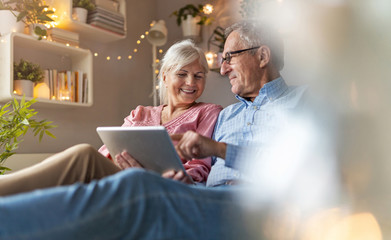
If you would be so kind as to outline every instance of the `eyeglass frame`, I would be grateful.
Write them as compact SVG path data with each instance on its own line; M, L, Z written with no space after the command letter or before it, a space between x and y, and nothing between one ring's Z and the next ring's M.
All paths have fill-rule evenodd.
M256 47L254 47L240 50L234 51L226 52L225 57L222 57L221 64L221 66L224 62L224 61L228 64L230 64L230 62L233 56L230 55L237 54L247 51L253 50L261 47L259 46Z

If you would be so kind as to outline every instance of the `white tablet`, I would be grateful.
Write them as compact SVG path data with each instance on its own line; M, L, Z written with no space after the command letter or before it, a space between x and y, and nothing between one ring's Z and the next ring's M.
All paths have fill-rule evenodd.
M106 146L113 158L118 154L125 150L147 169L152 170L160 174L167 170L171 169L184 171L186 173L181 161L167 132L163 126L147 126L143 127L98 127L97 132L103 142Z

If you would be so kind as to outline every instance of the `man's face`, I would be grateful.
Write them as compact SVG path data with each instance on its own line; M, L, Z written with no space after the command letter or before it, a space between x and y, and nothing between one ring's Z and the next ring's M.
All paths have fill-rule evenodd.
M230 84L232 85L231 91L236 94L242 97L247 98L254 99L258 95L261 88L261 80L263 71L260 67L259 54L251 55L249 51L246 51L239 54L234 54L229 64L225 61L222 64L220 71L221 75L227 75L230 80ZM230 52L248 48L243 45L238 33L235 31L233 31L226 40L224 48L223 57L228 52ZM257 47L255 46L248 46L251 47Z

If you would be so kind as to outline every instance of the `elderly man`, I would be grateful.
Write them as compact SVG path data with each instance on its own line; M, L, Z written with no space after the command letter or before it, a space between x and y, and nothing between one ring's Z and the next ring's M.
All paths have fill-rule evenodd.
M228 28L221 73L228 76L234 93L240 102L229 106L220 113L212 140L191 132L171 137L178 142L176 147L179 155L186 159L214 156L214 163L207 182L207 187L188 185L162 177L144 170L132 168L120 172L112 176L87 184L81 184L47 189L0 199L0 239L6 239L188 239L246 239L246 234L240 227L240 204L234 196L244 184L240 167L251 163L252 159L242 157L248 146L258 137L257 142L267 141L274 128L273 124L278 116L274 110L295 108L302 94L302 90L288 87L278 73L283 68L283 53L281 41L268 29L252 23L242 22ZM137 165L137 161L127 154L117 156L131 165ZM163 177L182 178L183 172L166 172Z

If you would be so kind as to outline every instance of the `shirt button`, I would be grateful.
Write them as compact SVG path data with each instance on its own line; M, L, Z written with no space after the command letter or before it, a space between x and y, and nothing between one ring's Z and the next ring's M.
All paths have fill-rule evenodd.
M251 122L248 122L247 125L250 126L251 124Z
M257 106L253 106L253 109L256 110L258 109Z

